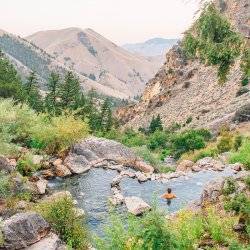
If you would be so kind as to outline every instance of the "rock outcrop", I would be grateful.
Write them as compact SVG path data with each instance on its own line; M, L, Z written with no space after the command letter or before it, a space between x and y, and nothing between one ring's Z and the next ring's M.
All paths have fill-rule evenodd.
M99 167L113 169L118 171L122 171L122 166L133 168L140 171L152 173L154 171L153 167L147 164L137 157L133 151L120 143L115 141L102 138L91 137L74 145L65 160L64 163L69 169L72 173L77 174L83 173L89 171L91 167Z
M32 212L28 212L24 213L20 213L15 215L11 217L7 220L3 222L2 228L2 232L4 240L4 249L8 249L10 250L21 249L27 247L39 241L47 235L50 229L49 225L39 214Z
M238 120L243 118L237 111L244 107L250 106L250 91L239 96L235 96L241 87L242 76L242 72L240 68L240 59L235 62L228 76L228 80L222 85L218 85L217 71L216 67L204 65L198 60L187 60L179 44L170 50L166 56L166 61L154 78L147 83L146 88L138 104L133 105L118 109L116 113L119 120L127 127L139 128L148 126L153 116L161 115L164 126L167 127L177 123L181 125L186 124L184 128L197 127L206 127L216 131L222 124L232 123L236 111ZM250 27L248 19L249 7L249 0L230 0L226 1L222 0L225 6L224 8L218 7L223 14L228 17L237 30L242 33L249 45L249 39ZM191 117L192 121L188 124L185 122ZM222 1L215 0L216 4ZM244 119L249 119L249 117L244 116Z

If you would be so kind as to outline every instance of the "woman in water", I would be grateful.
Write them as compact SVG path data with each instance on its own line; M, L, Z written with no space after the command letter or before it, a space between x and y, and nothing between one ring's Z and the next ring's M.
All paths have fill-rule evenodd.
M175 194L173 194L171 188L168 188L166 193L161 196L161 198L166 199L167 200L167 204L170 205L171 204L171 200L175 198L177 198Z

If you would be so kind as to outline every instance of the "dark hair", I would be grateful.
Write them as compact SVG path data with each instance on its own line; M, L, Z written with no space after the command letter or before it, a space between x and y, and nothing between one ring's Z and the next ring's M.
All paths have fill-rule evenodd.
M171 188L168 188L167 191L169 193L171 193L172 189L171 191Z

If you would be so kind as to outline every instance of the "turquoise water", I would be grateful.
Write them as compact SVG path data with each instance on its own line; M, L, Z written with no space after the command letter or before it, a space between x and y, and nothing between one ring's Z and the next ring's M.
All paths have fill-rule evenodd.
M187 176L181 177L177 179L173 179L164 184L156 181L149 181L141 184L135 179L126 178L121 181L121 189L124 196L137 196L142 198L142 199L150 204L156 201L159 206L169 212L175 212L182 208L188 203L199 199L203 189L204 185L208 182L221 176L227 176L232 175L232 170L228 169L222 172L206 171L195 173L191 173ZM113 178L117 175L117 171L98 169L93 169L85 174L71 177L64 180L59 179L50 183L51 187L56 190L69 190L78 203L78 207L83 208L87 215L87 223L92 231L98 234L102 233L103 227L106 223L107 225L109 206L107 198L111 195L110 184ZM164 193L168 187L172 188L173 192L178 197L172 201L171 205L168 205L166 201L160 198L160 195ZM122 212L125 208L123 207L118 210Z

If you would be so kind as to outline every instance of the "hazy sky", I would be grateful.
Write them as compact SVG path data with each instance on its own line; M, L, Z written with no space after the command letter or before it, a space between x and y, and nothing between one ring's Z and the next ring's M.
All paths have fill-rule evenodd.
M0 19L0 28L13 33L23 36L28 35L40 30L54 29L58 29L70 27L91 28L115 42L119 44L123 44L129 42L138 42L146 40L153 37L160 37L171 38L180 37L181 34L192 22L194 14L198 7L197 0L0 0L0 6L1 10Z

